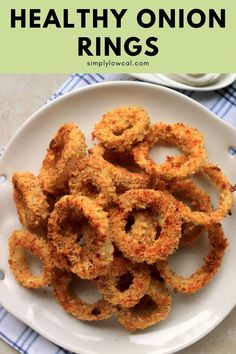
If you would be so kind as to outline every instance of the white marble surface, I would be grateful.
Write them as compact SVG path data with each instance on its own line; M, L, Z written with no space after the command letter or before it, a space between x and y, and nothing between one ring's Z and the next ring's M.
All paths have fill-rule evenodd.
M44 104L47 99L66 79L68 75L60 75L56 74L48 75L28 75L0 75L0 146L4 146L14 134L19 127L34 111ZM179 352L179 354L236 354L236 307L227 318L213 331L203 339L186 349ZM12 354L17 352L0 340L0 354ZM232 281L234 281L234 274L232 269ZM38 354L47 354L42 352L38 352Z

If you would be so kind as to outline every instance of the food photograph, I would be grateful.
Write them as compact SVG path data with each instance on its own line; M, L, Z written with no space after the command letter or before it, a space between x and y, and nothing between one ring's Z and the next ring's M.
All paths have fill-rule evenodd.
M219 73L199 74L59 74L0 74L0 203L1 207L0 232L0 353L47 354L119 354L168 354L172 353L189 354L233 354L236 350L236 285L234 279L236 244L235 232L236 228L236 75Z

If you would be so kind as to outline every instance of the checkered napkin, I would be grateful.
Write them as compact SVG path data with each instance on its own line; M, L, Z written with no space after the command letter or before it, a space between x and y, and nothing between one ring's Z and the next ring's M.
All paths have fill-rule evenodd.
M0 337L18 351L23 354L72 354L72 353L57 346L44 338L20 321L7 312L4 308L0 306ZM192 98L205 106L219 117L236 128L236 81L232 85L218 91L212 92L196 92L183 90L179 91ZM106 81L133 80L133 77L123 74L102 75L100 74L74 74L49 98L48 103L68 92L89 85ZM232 149L231 153L236 155L236 150ZM0 148L0 157L4 150Z

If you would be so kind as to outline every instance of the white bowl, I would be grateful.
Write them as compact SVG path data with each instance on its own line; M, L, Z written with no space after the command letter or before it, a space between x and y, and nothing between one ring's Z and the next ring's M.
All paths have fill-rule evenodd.
M132 74L132 76L140 80L158 84L176 89L188 90L195 91L202 91L204 92L209 91L213 91L221 89L230 85L236 80L236 74L231 73L229 74L222 74L219 79L214 82L208 84L204 86L195 86L188 84L186 84L166 76L165 74L157 73L153 73L151 74Z

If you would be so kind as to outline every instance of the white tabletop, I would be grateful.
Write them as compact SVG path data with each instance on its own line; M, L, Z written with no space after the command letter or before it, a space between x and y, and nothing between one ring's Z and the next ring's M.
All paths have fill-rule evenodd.
M45 103L47 99L66 79L68 75L60 75L56 74L48 75L28 75L0 75L0 146L4 146L9 140L23 122L36 110ZM186 349L179 352L179 354L236 354L236 307L227 318L213 331L203 339ZM9 354L17 353L12 349L0 340L0 353ZM232 282L233 278L233 268L232 270Z

